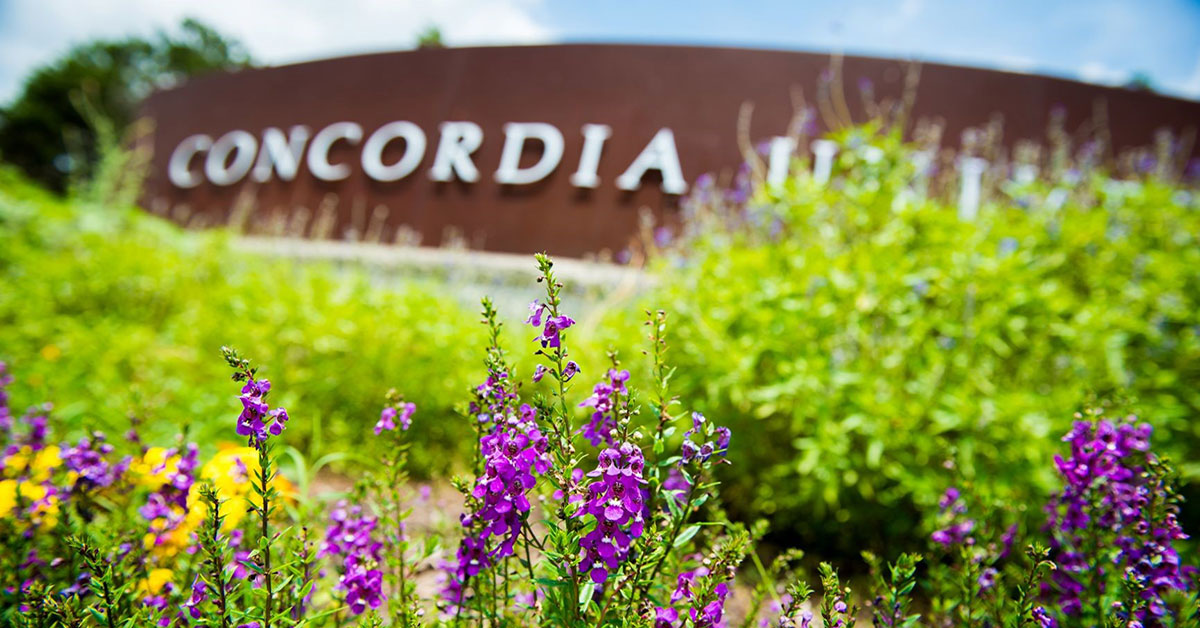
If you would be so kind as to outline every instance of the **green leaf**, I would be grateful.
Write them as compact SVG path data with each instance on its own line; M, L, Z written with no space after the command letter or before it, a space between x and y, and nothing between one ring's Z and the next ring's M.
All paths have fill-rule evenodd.
M579 600L579 607L581 612L585 612L593 597L596 588L596 584L590 580L580 589Z
M701 526L698 524L693 524L681 531L681 533L676 538L673 544L674 548L679 548L683 546L693 538L698 532Z

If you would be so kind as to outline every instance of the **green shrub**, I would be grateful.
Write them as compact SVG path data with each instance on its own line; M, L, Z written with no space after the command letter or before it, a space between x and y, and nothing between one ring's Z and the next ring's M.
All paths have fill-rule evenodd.
M922 192L928 181L911 163L913 148L862 127L835 138L843 145L829 185L814 181L805 162L779 191L758 190L744 209L722 209L718 190L696 190L684 239L658 261L661 291L653 300L675 318L672 358L678 369L673 383L681 395L746 436L732 446L740 467L728 472L726 498L738 513L764 513L810 548L853 550L872 541L913 541L920 510L929 510L949 474L943 463L957 461L957 473L1021 498L1047 493L1054 436L1068 431L1070 415L1093 395L1124 393L1136 409L1153 418L1168 452L1184 463L1185 479L1200 480L1200 391L1200 210L1192 192L1156 179L1119 183L1093 171L1076 184L1059 181L1004 185L1005 192L986 199L976 221L960 220L954 205ZM1045 200L1055 188L1069 193L1060 209ZM862 157L869 143L885 151L874 164Z
M431 285L417 282L372 283L365 272L237 253L222 233L190 233L133 209L92 207L79 202L58 200L4 173L0 195L0 354L21 363L25 374L17 385L17 398L57 400L56 415L77 431L103 429L113 432L134 412L151 438L163 440L188 425L194 441L215 444L228 421L228 403L203 391L224 369L213 358L223 344L231 342L290 368L274 377L286 393L280 400L307 413L292 442L316 454L360 443L361 428L374 422L380 391L402 379L426 416L414 433L413 469L419 472L450 469L467 428L453 410L454 400L484 372L471 347L485 338L476 315Z

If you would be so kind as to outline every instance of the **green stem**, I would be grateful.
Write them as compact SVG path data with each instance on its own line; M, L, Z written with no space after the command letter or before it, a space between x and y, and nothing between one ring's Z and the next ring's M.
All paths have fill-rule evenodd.
M261 552L266 593L264 608L264 628L270 628L273 611L273 585L271 555L271 541L269 525L270 509L270 499L271 461L266 443L258 444L260 473L260 484L262 499L262 506L260 510L261 535L262 543Z
M211 520L209 560L211 569L211 576L217 589L216 602L220 616L222 628L229 628L227 613L228 604L224 568L220 549L217 544L220 530L220 500L214 497L210 502L210 508L214 510Z
M526 562L529 573L530 581L533 582L535 578L531 556L530 545L531 545L530 536L528 529L528 521L526 520L522 526L522 535L525 541L524 545L526 556Z
M394 490L392 503L396 543L397 579L400 597L401 615L401 623L404 628L408 628L408 611L407 586L405 568L405 556L406 542L403 538L401 499L401 491L399 477L400 459L394 459L392 469L392 477ZM398 441L395 446L400 446Z
M684 509L674 526L663 554L659 559L647 580L643 584L642 594L644 594L650 583L654 581L666 559L670 555L676 539L680 533L684 524L691 515L692 505L692 498L696 487L700 482L700 478L696 477L694 482L689 488Z
M116 628L113 617L115 605L112 600L112 594L109 581L109 577L111 577L111 571L103 580L103 587L106 609L105 618L109 628Z

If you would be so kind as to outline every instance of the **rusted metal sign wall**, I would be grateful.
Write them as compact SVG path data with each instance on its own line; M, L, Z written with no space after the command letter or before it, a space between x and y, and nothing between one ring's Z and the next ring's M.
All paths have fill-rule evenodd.
M149 97L143 111L154 121L152 166L145 199L147 206L188 224L244 223L253 230L306 236L445 244L450 238L484 250L578 255L623 248L637 228L639 211L645 207L668 219L688 185L705 172L732 171L743 161L736 127L743 102L755 105L748 138L755 144L788 134L797 86L810 94L831 61L826 55L737 49L648 46L567 45L526 47L423 50L335 59L207 77ZM1043 140L1051 110L1065 111L1068 129L1092 117L1097 102L1104 102L1113 146L1147 145L1160 127L1181 131L1200 120L1200 103L1035 76L926 64L921 69L913 118L941 119L949 139L1001 113L1006 141ZM861 81L869 81L877 98L899 98L904 90L906 63L848 56L840 73L855 96ZM867 116L859 98L848 101L858 120Z

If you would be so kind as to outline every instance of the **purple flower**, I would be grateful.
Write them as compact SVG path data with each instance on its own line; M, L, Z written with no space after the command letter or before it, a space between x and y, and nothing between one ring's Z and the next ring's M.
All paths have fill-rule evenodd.
M207 590L207 586L204 580L198 577L194 581L192 587L192 593L190 599L185 605L186 613L193 619L200 619L202 615L199 605L208 599Z
M410 402L407 402L398 404L399 410L394 406L388 406L382 410L381 415L374 428L374 434L379 435L384 431L392 431L396 429L396 423L395 421L398 417L402 431L407 431L411 424L411 418L416 410L415 404Z
M542 304L535 300L529 305L530 315L525 322L534 327L542 327L540 334L534 339L541 342L543 348L558 348L560 344L559 333L575 324L574 320L564 315L555 316L551 315L546 304ZM545 313L544 325L542 318Z
M1099 563L1109 558L1082 553L1096 534L1116 534L1111 543L1118 550L1112 559L1117 572L1145 586L1142 596L1147 602L1149 614L1156 616L1167 611L1163 599L1171 590L1187 591L1190 587L1187 567L1183 567L1173 542L1187 538L1175 518L1178 508L1170 499L1170 494L1161 476L1150 472L1150 426L1130 417L1120 423L1101 418L1093 422L1078 421L1063 440L1069 443L1070 455L1066 458L1056 454L1055 462L1064 483L1064 489L1054 496L1047 509L1059 569L1052 573L1061 609L1069 615L1079 612L1083 605L1082 597L1097 568L1103 570ZM1147 610L1136 612L1136 620L1147 620Z
M725 603L729 593L728 583L720 582L713 587L714 598L706 603L698 597L697 581L710 575L709 569L702 566L692 571L680 573L677 579L677 586L670 599L672 604L686 601L692 604L688 611L694 627L712 628L721 625L723 617Z
M687 498L687 493L691 490L691 485L679 469L672 467L662 485L662 489L668 498L673 500L680 506L684 505Z
M415 414L416 408L415 403L410 402L402 403L399 419L402 430L406 431L410 428L412 416Z
M976 580L982 591L987 591L995 586L998 571L992 567L985 567Z
M481 424L492 420L501 421L510 411L513 403L517 396L513 389L507 373L503 372L489 374L485 382L475 388L475 399L471 404L471 412Z
M564 366L562 375L564 383L571 380L579 371L579 365L573 361L568 361L566 365Z
M617 405L627 399L628 392L625 384L631 375L625 370L608 369L605 380L595 385L592 395L579 404L579 407L591 407L594 411L588 423L579 430L592 445L598 447L602 441L610 448L614 443L614 432L617 426Z
M164 460L169 461L179 456L172 469L165 469L166 462L160 467L153 469L154 474L165 472L165 482L155 491L147 497L147 501L139 510L139 514L149 522L149 534L153 539L153 545L158 546L168 543L169 534L185 523L188 506L188 497L197 473L199 448L193 443L189 443L181 454L176 448L166 452Z
M681 451L682 455L680 465L690 464L699 454L700 448L688 438L682 442Z
M1041 628L1054 628L1057 626L1057 622L1047 611L1044 607L1038 606L1032 610L1032 617L1039 626Z
M675 623L678 619L678 611L670 607L656 607L654 628L674 628Z
M716 451L719 455L724 456L726 455L731 438L731 431L728 427L720 426L716 428Z
M783 615L786 608L792 604L793 598L790 594L784 593L779 597L771 600L768 606L768 615L774 615L779 616L776 625L782 627L792 627L795 625L793 620L789 617ZM767 628L771 625L771 621L766 617L762 617L759 622L760 628Z
M545 592L539 588L527 593L522 592L518 592L513 595L514 609L518 611L537 609L540 601L545 598Z
M278 408L273 410L269 413L272 420L268 428L271 434L276 436L280 435L283 430L284 426L289 419L289 416L285 408Z
M382 572L378 567L381 560L382 544L371 537L377 523L374 517L364 515L360 506L348 506L345 501L340 501L330 515L332 523L328 529L318 557L331 556L339 559L341 569L339 581L334 589L345 593L345 601L354 615L362 614L367 608L376 609L382 602Z
M264 400L271 387L269 380L255 380L251 378L247 380L242 389L240 399L243 409L239 416L236 430L239 435L248 437L250 444L256 446L265 442L270 435L279 435L289 418L285 409L281 408L272 411Z
M575 324L574 320L565 315L553 316L547 316L539 336L534 339L540 341L543 348L560 348L560 333ZM527 322L536 327L540 325L540 317L545 306L540 306L538 310L531 315ZM531 310L534 308L534 304L530 304Z
M641 450L631 443L623 443L618 447L606 449L599 454L598 467L586 475L595 479L587 488L588 500L577 516L592 516L596 522L595 528L580 540L581 552L580 569L589 573L593 583L602 584L628 554L632 541L642 535L644 530L644 507L643 478L644 460Z
M969 545L974 543L969 535L973 531L975 524L974 520L966 519L961 521L957 521L944 528L938 530L932 533L931 538L934 541L944 546L949 547L965 542Z
M388 406L382 410L381 415L374 428L374 434L379 435L385 430L389 431L394 430L396 426L394 420L397 415L397 410L393 407Z
M692 412L692 419L693 427L684 433L681 451L680 467L697 461L705 465L715 453L722 458L721 462L728 462L724 458L727 454L731 436L731 430L723 426L716 426L710 422L700 412ZM706 439L699 443L693 440L694 435Z
M948 509L959 500L960 494L959 490L954 487L948 487L939 502L939 508L944 511Z
M9 443L2 453L8 457L18 452L24 447L28 447L33 451L39 451L45 448L48 423L47 414L52 410L52 404L46 403L39 406L35 406L26 411L19 421L28 428L26 432L22 437L13 437L11 416L7 414L7 406L0 406L0 415L6 422L2 431L8 436Z
M535 299L534 301L529 304L530 316L525 321L525 323L535 327L541 326L541 318L546 306Z
M1018 524L1015 523L1010 525L1002 537L1003 550L999 555L1000 560L1001 559L1007 558L1010 553L1015 542L1018 530Z
M351 555L346 558L343 572L338 586L346 592L345 600L352 614L358 615L369 609L377 609L382 603L383 599L382 595L383 581L382 572L378 567L378 561L363 561L359 556Z
M544 365L538 364L535 369L532 379L534 383L540 382L540 380L544 377L548 370Z
M480 449L484 459L484 471L476 480L472 493L475 500L474 510L463 514L461 520L466 532L458 550L456 563L446 563L447 578L441 595L453 608L462 602L467 580L502 559L513 554L515 543L527 514L532 507L527 494L536 487L536 474L545 474L550 468L549 441L538 431L536 409L523 403L515 413L511 411L511 400L517 396L501 386L493 386L485 401L490 411L495 412L492 429L480 437ZM488 382L507 382L507 373L493 373ZM489 549L489 539L496 537L499 541Z
M62 445L62 458L67 469L77 474L76 478L71 490L77 493L99 488L109 487L119 479L129 467L131 459L127 457L115 464L110 463L107 458L113 451L113 446L105 442L105 434L96 431L91 437L83 437L76 446Z

